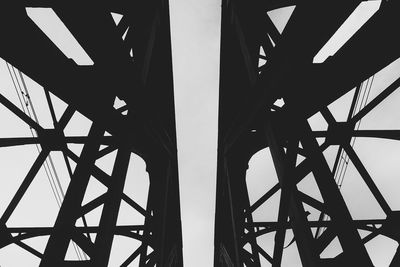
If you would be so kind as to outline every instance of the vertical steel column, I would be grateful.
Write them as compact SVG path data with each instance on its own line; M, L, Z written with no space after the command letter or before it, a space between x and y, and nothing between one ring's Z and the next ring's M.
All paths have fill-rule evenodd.
M181 251L182 241L178 233L181 231L179 211L178 207L179 195L177 185L176 167L172 165L170 155L163 151L159 151L157 156L146 161L151 185L151 193L148 200L152 207L153 215L150 223L152 235L149 236L156 252L156 264L162 266L183 266L183 260Z
M245 230L244 224L247 223L252 224L253 222L253 216L251 212L248 212L250 208L250 202L246 178L246 174L248 167L248 163L246 163L246 167L242 173L241 172L242 177L240 177L238 186L243 189L242 194L243 194L241 200L243 205L241 210L239 211L242 211L241 218L241 222L242 224L240 229L242 230L242 236L244 233L244 228ZM248 230L250 235L253 235L250 240L250 244L252 252L254 263L251 265L255 267L260 266L261 266L259 253L257 253L257 242L254 229L255 228L251 227Z
M140 266L144 266L146 263L148 248L152 244L153 240L152 239L153 229L152 224L153 224L152 220L153 220L152 216L150 215L153 210L153 205L152 201L154 192L152 183L150 183L149 186L148 191L148 195L146 209L147 213L144 222L144 228L142 246L140 254L139 265Z
M237 229L235 219L235 215L231 185L229 174L227 158L219 153L219 156L224 159L218 160L219 163L217 167L217 191L216 210L215 233L214 262L214 266L240 266L239 242L239 238L237 235ZM224 260L225 264L221 261Z
M166 206L164 209L166 219L168 223L165 229L166 236L165 237L165 243L169 248L167 258L167 266L174 266L178 267L183 266L182 243L182 237L180 234L182 230L181 227L180 204L178 180L178 168L176 154L168 156L168 170L167 174L168 178L168 202L166 202Z
M153 160L148 160L146 162L150 180L150 186L154 190L153 194L149 195L148 203L149 202L153 203L151 229L152 227L152 242L154 245L153 249L156 251L156 256L155 254L157 264L161 264L164 253L164 249L162 243L162 228L163 224L162 215L162 203L165 199L163 197L162 193L165 188L165 166Z
M235 241L235 246L237 257L238 265L242 264L243 260L243 254L244 250L243 245L244 225L245 221L244 219L245 201L244 192L243 181L245 184L245 179L248 163L248 159L244 157L240 154L233 151L226 156L226 166L227 186L229 205L230 210L231 214L234 237Z

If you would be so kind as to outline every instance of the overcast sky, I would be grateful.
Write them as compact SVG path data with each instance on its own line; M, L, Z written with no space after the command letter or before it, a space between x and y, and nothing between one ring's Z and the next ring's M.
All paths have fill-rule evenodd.
M216 172L219 66L220 24L221 2L214 0L170 0L170 8L177 131L184 258L185 266L190 267L212 266L213 258ZM33 184L30 197L26 198L9 222L19 225L28 222L39 226L54 221L57 211L57 204L47 199L54 199L43 169ZM12 173L15 178L10 180L6 185L1 185L0 212L2 212L37 155L34 145L23 148L1 149L0 154L3 172ZM250 161L247 175L251 203L261 196L276 180L268 149L256 153ZM378 175L383 173L383 164L370 164L376 159L370 149L379 154L379 158L391 157L386 162L396 165L398 158L395 148L400 148L391 142L357 140L355 148L360 155L371 167L370 171ZM347 39L379 6L379 0L361 7L348 24L347 28L341 30L315 58L316 63L323 62L327 56L332 55ZM361 218L376 206L361 183L354 179L346 179L346 186L343 192L351 211ZM145 206L146 181L145 164L140 158L132 156L133 167L129 172L136 180L128 180L126 184L126 192L136 197L136 201ZM64 47L59 49L82 64L90 64L90 60L78 49L73 47L74 40L65 37L49 17L38 15L38 20L42 20L46 28L54 31ZM380 128L391 128L399 126L395 118L390 119L384 115L396 108L396 102L392 100L376 112L365 118L361 127ZM39 260L15 246L11 246L0 250L0 267L20 266L8 255L22 255L18 264L30 262L36 264ZM26 77L33 98L41 121L47 128L51 127L51 121L46 105L41 87ZM371 89L371 99L374 97L398 76L400 63L396 62L385 72L378 75ZM23 123L19 122L1 107L1 120L17 121L10 127L1 127L0 137L21 136L30 136L29 130ZM18 101L4 61L0 65L0 91L17 106ZM378 266L384 266L386 251L393 252L396 246L386 240L378 239L373 247L375 251L374 258ZM390 200L390 204L400 203L391 185L394 178L386 169L379 185ZM82 135L86 133L90 124L83 116L72 120L66 131L68 135ZM273 219L277 210L276 200L262 206L254 215L257 221ZM329 107L338 120L342 120L350 99L349 94ZM269 13L281 31L293 8ZM283 263L291 267L299 265L295 244L283 252L288 256ZM136 214L133 218L123 206L118 223L137 221L141 220ZM306 178L299 186L305 193L316 194L315 185ZM106 189L95 183L89 186L90 199L96 197ZM273 235L266 235L258 240L267 250L272 248ZM314 129L324 127L324 122L316 116L310 120ZM68 182L65 167L60 169L61 183L65 189ZM112 155L98 163L106 169L112 165ZM54 98L57 112L59 116L66 105ZM36 242L28 241L44 249L46 238ZM350 165L348 175L358 177L355 168ZM61 166L62 158L54 152L54 161ZM326 152L327 159L332 161L335 151ZM34 202L41 208L39 212L31 208ZM116 245L128 241L116 238ZM357 199L350 197L355 192L359 193ZM125 255L130 250L114 252ZM374 213L378 216L381 212L377 208ZM400 99L399 95L394 94L393 99ZM289 232L286 245L292 237ZM118 261L116 255L110 262ZM72 249L68 255L74 257ZM78 154L80 148L75 148ZM392 167L390 173L395 173Z
M216 171L217 126L219 62L220 8L220 1L210 0L197 1L193 0L171 0L171 21L175 99L176 111L180 184L181 192L181 202L185 266L212 266L213 254L213 237L215 201Z

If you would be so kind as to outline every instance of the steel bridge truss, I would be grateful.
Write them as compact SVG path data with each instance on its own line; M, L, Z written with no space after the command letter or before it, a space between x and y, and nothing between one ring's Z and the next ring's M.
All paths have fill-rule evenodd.
M261 258L274 266L281 266L285 236L290 229L293 233L302 266L373 266L365 245L376 237L383 235L399 243L400 239L400 212L392 209L374 182L380 177L372 177L352 146L355 137L363 137L399 140L400 130L360 130L357 126L361 120L394 92L400 85L399 78L363 106L359 107L364 82L370 82L376 73L400 57L399 38L389 29L395 25L400 9L399 1L382 1L380 8L343 47L323 63L314 64L312 59L362 1L300 1L292 0L260 1L222 0L221 55L218 154L214 266L261 266ZM353 164L386 217L357 220L353 219L335 178L343 152ZM274 186L265 189L264 194L255 203L250 203L246 180L246 172L250 158L259 150L269 148L278 181ZM270 201L276 192L280 193L277 221L255 221L254 214L260 206ZM337 121L327 106L352 90L352 102L346 121ZM295 8L282 34L275 26L267 12L275 9L294 5ZM311 175L315 181L322 201L300 190L297 185L306 177ZM321 254L335 238L339 240L342 252L331 258L323 258ZM326 130L313 130L307 120L316 113L320 113L328 125ZM272 253L263 248L258 238L269 233L274 233ZM332 146L339 147L333 168L328 165L324 152ZM320 215L318 220L309 220L306 206L316 209ZM398 266L400 259L399 248L391 260L391 266ZM366 236L360 237L359 230L369 231Z
M108 266L113 238L118 235L139 240L140 246L136 249L132 248L129 256L120 265L127 266L139 258L139 266L182 266L182 246L177 167L171 52L168 1L21 1L3 1L0 19L0 55L6 62L8 68L18 75L13 77L21 82L28 76L43 88L54 126L48 129L42 126L35 117L28 114L4 95L0 93L0 103L32 130L32 137L11 136L0 139L0 148L37 144L39 154L1 216L0 221L0 249L13 243L40 258L40 266ZM52 227L14 226L7 223L39 172L47 162L50 153L55 151L62 152L70 178L68 188L64 188L57 217ZM28 16L25 8L52 8L95 64L83 67L68 59ZM124 184L129 177L127 171L132 153L140 156L146 163L149 180L146 207L135 202L134 197L124 193ZM68 136L63 132L73 116L79 112L92 122L87 136ZM123 201L142 217L143 225L118 225L117 220L120 206ZM92 178L106 187L106 192L83 205L87 187ZM94 163L110 153L116 153L111 175ZM49 240L43 252L27 244L24 240L47 235ZM67 249L72 240L82 256L81 260L65 260ZM64 113L57 119L51 94L68 104ZM86 223L85 215L100 207L101 215L98 226ZM82 144L83 148L79 156L70 148L70 144ZM112 12L123 16L117 24L113 21ZM116 109L114 103L118 97L124 104ZM28 93L24 91L29 105L33 108ZM0 182L6 183L11 173ZM77 226L77 220L83 221L83 225ZM22 89L27 90L24 83Z

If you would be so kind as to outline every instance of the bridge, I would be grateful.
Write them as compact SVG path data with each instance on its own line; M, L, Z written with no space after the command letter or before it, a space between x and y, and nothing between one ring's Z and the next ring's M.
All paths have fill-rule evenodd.
M384 177L372 175L368 170L373 167L364 163L353 143L372 138L382 140L399 140L399 130L391 128L360 129L361 120L377 110L383 101L391 98L400 84L398 76L389 85L377 84L379 92L367 101L374 80L380 79L387 68L398 74L399 65L395 61L400 57L399 40L391 29L395 23L400 6L396 1L382 1L378 10L340 49L319 63L314 58L362 1L253 1L227 0L222 2L221 49L216 209L214 266L280 266L284 261L285 251L294 250L303 266L374 266L366 247L378 237L383 236L399 243L399 211L392 206L377 185ZM368 213L367 219L357 219L354 213L363 206L350 210L349 203L357 197L362 188L351 191L349 199L343 192L347 185L343 181L348 164L358 174L383 215L377 218L373 212ZM267 151L269 158L264 158L263 164L270 166L270 170L261 180L273 181L269 187L253 186L263 193L250 201L248 169L251 158L260 151ZM294 10L283 30L278 28L271 18L273 11L290 7ZM399 248L390 258L391 266L398 266L400 258ZM322 254L335 240L336 252L328 256ZM340 106L338 110L347 115L339 120L333 110L333 103ZM394 111L385 115L394 119L396 115ZM256 215L263 206L271 208ZM391 180L392 186L397 186L396 180ZM356 179L350 176L346 181Z
M38 257L41 266L108 266L114 237L120 236L136 240L140 245L129 247L127 256L118 262L118 266L127 266L133 262L138 262L140 266L182 266L182 241L180 217L172 70L168 1L149 1L7 1L2 4L0 31L3 38L0 47L0 57L4 60L20 102L15 101L4 93L0 95L0 104L13 114L12 120L25 123L30 136L3 136L0 141L2 149L29 145L37 148L36 158L4 208L0 220L0 248L13 244ZM45 168L53 192L59 206L54 220L42 226L23 225L15 226L10 220L21 202L37 179L41 168ZM48 36L32 15L37 10L54 14L68 30L90 58L91 64L82 63L67 56ZM139 204L132 195L126 193L125 183L134 178L130 172L134 156L144 160L146 167L148 189L145 193L145 204ZM68 135L66 130L78 115L88 121L89 128L87 132L77 136ZM138 217L138 224L119 224L119 210L123 204L130 208L131 215ZM84 201L92 191L87 186L96 182L104 187L104 192ZM28 240L47 236L47 242L43 251L30 244ZM52 121L49 126L42 125L43 119L39 114L44 108ZM60 168L66 168L68 180L65 187L58 174ZM37 85L40 89L42 105L33 100ZM32 204L31 208L40 217L43 207ZM61 115L57 117L60 104L55 104L55 99L66 106ZM4 180L15 179L15 171L7 174ZM90 212L99 212L99 218L90 220ZM67 256L70 245L75 251L75 257ZM72 145L82 145L81 152L75 152ZM12 121L3 121L3 126L12 128ZM110 158L106 166L99 163L106 157ZM57 160L55 154L60 156L62 160Z

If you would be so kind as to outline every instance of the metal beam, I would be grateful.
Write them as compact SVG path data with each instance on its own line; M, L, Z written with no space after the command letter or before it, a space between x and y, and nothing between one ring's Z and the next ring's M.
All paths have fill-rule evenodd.
M107 267L109 260L113 238L115 233L114 230L116 226L119 209L121 200L120 196L122 195L129 163L131 152L127 149L122 148L118 150L111 177L110 186L109 184L108 190L105 194L105 199L99 226L99 231L96 237L96 240L94 244L96 253L91 259L93 266L102 266Z
M43 258L40 264L40 267L61 266L63 265L65 255L71 238L73 233L83 199L91 174L94 163L96 159L96 155L100 146L98 139L102 137L105 131L93 125L88 135L90 139L88 143L83 148L80 159L76 167L71 181L66 192L65 197L54 225L54 229L47 243ZM91 257L95 255L88 255Z
M305 122L298 125L302 135L301 142L308 156L312 162L312 171L320 191L325 204L326 205L330 216L335 223L339 239L346 257L355 259L364 266L373 266L373 265L356 229L351 216L335 182L334 178L316 140L311 137L311 127Z
M275 237L275 243L273 259L273 266L280 266L283 249L283 243L286 229L282 226L286 223L286 219L289 214L291 224L293 224L293 231L303 266L318 266L319 258L315 252L311 230L308 227L307 219L305 215L305 210L297 195L297 187L294 183L294 171L296 160L296 153L298 141L294 140L289 140L289 147L287 150L286 155L281 145L279 145L274 128L271 120L267 120L266 127L266 134L272 157L281 187L281 200L279 208L278 221L278 228Z

